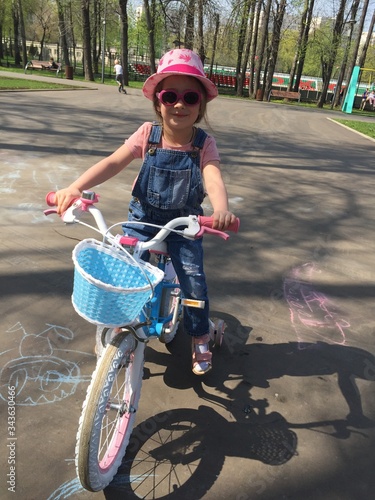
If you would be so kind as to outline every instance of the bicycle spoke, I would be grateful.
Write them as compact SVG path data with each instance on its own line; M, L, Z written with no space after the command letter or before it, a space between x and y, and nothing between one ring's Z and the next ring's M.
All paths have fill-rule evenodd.
M196 441L195 426L188 422L180 422L169 428L164 428L157 431L154 435L150 436L139 451L132 468L131 473L134 493L145 499L152 499L167 496L179 489L193 476L200 464L200 457L192 456L193 460L185 464L183 458L192 454L199 443Z

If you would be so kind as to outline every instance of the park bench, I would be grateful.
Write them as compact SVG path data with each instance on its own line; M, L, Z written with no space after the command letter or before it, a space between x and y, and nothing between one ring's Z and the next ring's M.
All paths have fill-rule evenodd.
M58 67L56 68L51 68L50 65L50 61L29 60L31 61L28 61L25 67L25 73L26 73L28 69L33 70L44 70L49 71L56 72L56 76L58 76L60 71L61 71L61 63L56 63Z
M298 100L299 103L301 96L300 92L288 91L278 90L272 89L269 94L268 99L268 101L270 101L272 97L276 97L286 99L294 99Z

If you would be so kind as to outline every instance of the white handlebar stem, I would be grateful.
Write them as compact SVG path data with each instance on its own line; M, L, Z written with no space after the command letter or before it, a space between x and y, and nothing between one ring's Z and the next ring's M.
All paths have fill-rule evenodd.
M106 237L108 236L108 227L100 210L96 207L92 205L88 207L88 210L93 217L101 234Z
M151 249L162 242L170 233L174 229L181 226L185 226L185 229L181 230L185 238L190 239L195 239L195 235L200 231L200 227L197 216L188 216L186 217L182 217L176 218L167 223L151 240L144 242L139 242L137 246L137 251L141 252Z

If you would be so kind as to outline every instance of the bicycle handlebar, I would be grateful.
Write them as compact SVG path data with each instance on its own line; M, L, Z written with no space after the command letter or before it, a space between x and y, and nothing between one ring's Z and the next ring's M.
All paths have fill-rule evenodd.
M205 233L215 235L227 240L230 236L225 232L212 228L214 218L205 216L189 216L187 217L180 217L172 220L164 226L156 226L162 228L153 239L148 242L142 242L143 251L151 248L158 242L163 241L170 232L175 230L176 227L183 226L187 227L183 230L178 232L183 234L183 236L189 239L197 239L202 237ZM90 212L96 222L100 232L103 236L108 237L108 228L99 209L93 206L99 199L98 195L92 191L83 191L81 198L73 199L68 209L60 216L65 223L77 223L84 212ZM51 192L46 195L46 202L51 207L55 206L55 193ZM236 221L225 230L237 233L240 225L240 220L236 217ZM51 209L44 211L44 215L57 214L57 209ZM142 224L139 222L134 222L134 224Z

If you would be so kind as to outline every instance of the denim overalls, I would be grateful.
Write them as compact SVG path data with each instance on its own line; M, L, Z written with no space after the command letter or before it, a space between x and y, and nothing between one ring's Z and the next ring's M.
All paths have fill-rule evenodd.
M162 135L162 126L153 124L149 139L149 149L146 154L135 185L132 192L133 197L129 206L128 220L159 224L164 224L176 217L203 214L201 204L205 195L203 182L200 167L200 150L203 146L207 135L202 129L197 128L196 135L192 145L192 150L187 152L158 148ZM180 283L183 297L206 301L204 309L186 307L184 314L185 330L189 335L198 336L207 334L209 330L208 317L209 306L206 281L203 269L203 254L202 239L191 241L172 233L166 239L169 254L171 258ZM159 230L145 226L128 226L124 223L123 230L130 235L135 235L143 241L150 239Z

